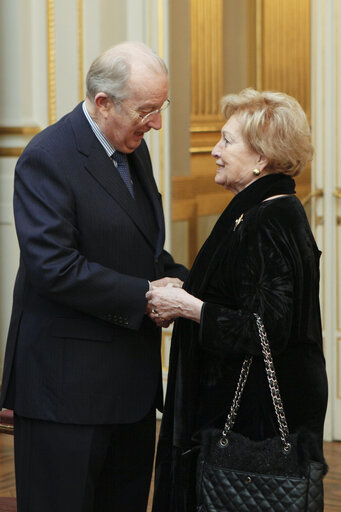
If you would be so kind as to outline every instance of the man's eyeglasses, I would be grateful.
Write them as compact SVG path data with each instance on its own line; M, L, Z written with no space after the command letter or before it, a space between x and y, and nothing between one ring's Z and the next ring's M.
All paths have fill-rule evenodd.
M135 111L134 112L139 118L139 122L140 122L144 124L150 119L150 117L163 112L169 105L170 103L170 99L168 98L161 107L161 108L148 113L147 114Z

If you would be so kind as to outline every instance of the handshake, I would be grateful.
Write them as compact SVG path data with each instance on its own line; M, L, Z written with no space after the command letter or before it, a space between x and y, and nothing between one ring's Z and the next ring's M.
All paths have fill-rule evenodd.
M169 300L169 289L172 288L181 289L184 282L177 278L164 277L164 278L150 282L150 290L145 294L148 301L146 310L146 314L160 327L168 327L174 320L177 316L171 317L170 305L167 303ZM179 304L177 308L179 310ZM161 291L161 293L157 293Z
M204 302L186 292L182 287L183 283L180 279L175 278L166 277L150 283L150 290L145 294L148 301L146 309L146 314L160 327L168 327L176 318L181 317L189 319L200 323L201 309Z

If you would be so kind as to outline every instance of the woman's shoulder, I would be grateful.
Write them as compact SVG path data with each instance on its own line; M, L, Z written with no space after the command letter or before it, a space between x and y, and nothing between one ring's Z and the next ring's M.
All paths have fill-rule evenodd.
M295 195L278 197L264 201L247 211L244 217L245 222L243 227L247 232L247 238L254 237L268 240L274 244L276 240L282 244L293 246L292 244L303 249L312 249L316 252L320 253L315 241L306 213L302 204Z
M265 200L255 206L246 212L246 218L250 221L257 223L262 223L292 228L296 223L300 224L309 225L305 211L299 199L294 195L283 195L277 196Z

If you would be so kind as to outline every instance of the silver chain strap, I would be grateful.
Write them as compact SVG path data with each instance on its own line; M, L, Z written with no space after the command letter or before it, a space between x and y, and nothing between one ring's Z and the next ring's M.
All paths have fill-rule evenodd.
M289 432L279 388L274 366L272 355L264 326L258 314L254 313L256 321L262 349L266 373L272 400L278 423L281 441L282 441L284 453L289 454L291 446L287 439ZM224 447L228 444L228 434L234 424L241 398L249 372L253 358L251 356L244 359L236 390L229 414L228 414L220 440L220 445Z

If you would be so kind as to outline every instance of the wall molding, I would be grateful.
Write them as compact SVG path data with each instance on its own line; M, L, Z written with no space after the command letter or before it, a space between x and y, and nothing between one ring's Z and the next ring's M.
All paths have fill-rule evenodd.
M26 126L0 126L0 136L15 135L32 135L32 136L40 132L41 128L37 125L33 125L29 126L28 125Z

